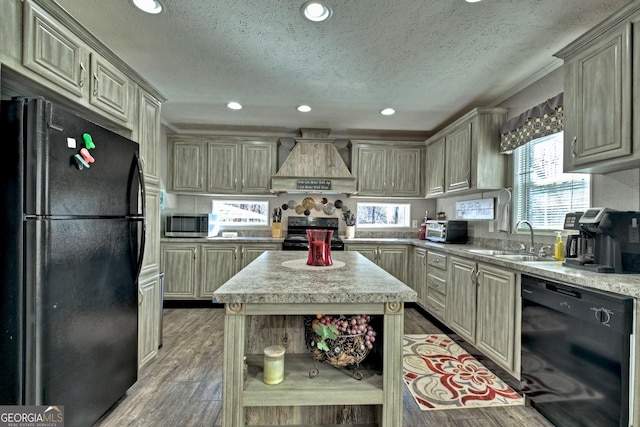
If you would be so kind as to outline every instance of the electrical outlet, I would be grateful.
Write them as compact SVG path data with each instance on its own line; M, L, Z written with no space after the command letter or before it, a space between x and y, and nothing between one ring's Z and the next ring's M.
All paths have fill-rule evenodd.
M416 221L415 219L411 221L412 227L413 228L417 228L418 226L418 224L417 219Z
M488 231L490 232L494 232L494 221L489 221L488 227Z

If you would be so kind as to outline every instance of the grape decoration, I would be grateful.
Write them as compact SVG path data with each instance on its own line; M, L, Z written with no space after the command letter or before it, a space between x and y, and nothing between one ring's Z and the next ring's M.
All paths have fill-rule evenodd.
M370 323L371 319L370 315L356 315L351 317L326 315L319 314L315 318L305 317L305 333L307 344L314 357L314 367L309 374L312 378L318 375L317 362L325 362L335 367L354 366L353 378L362 379L362 374L357 371L360 363L372 349L377 335Z

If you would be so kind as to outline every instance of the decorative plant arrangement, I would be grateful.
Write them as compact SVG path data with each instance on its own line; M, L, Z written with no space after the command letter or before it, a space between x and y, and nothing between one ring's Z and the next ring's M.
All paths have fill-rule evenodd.
M355 214L351 213L351 211L349 210L343 213L343 218L347 226L355 226L356 220Z
M369 323L372 318L368 315L358 315L349 317L343 316L334 316L318 314L315 319L311 317L305 317L305 338L314 358L314 368L309 372L309 376L314 379L319 373L316 362L325 362L335 367L353 366L353 377L359 380L363 378L362 374L358 371L359 365L371 350L376 339L376 333Z

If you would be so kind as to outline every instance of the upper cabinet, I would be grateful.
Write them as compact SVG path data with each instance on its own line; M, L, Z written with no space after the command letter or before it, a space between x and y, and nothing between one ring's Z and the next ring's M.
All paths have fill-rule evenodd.
M53 16L31 1L25 1L23 16L23 65L66 91L71 95L86 101L90 105L109 115L112 120L130 129L133 127L133 98L136 89L126 74L99 53L93 50L77 35Z
M137 126L135 127L133 139L140 143L139 151L146 183L157 186L160 186L160 165L159 154L160 132L160 113L161 105L160 101L150 94L140 89L138 99L138 115Z
M499 153L500 128L506 116L507 110L498 108L476 108L427 140L426 163L425 173L426 179L426 198L456 195L472 191L498 189L504 186L504 171L505 163L504 156Z
M640 87L632 83L640 78L640 4L633 2L556 54L565 61L564 66L565 89L564 94L564 172L603 173L640 166Z
M179 193L206 194L269 194L271 175L275 174L277 166L277 138L260 138L185 136L169 135L169 187L172 192Z
M357 179L357 185L358 195L380 197L424 197L424 166L425 148L423 143L400 141L362 141L352 140L352 173Z

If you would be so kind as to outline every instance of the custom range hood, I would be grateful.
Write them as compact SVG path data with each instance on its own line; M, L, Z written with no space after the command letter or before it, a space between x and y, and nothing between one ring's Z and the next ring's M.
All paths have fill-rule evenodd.
M325 129L301 129L302 138L295 138L296 143L288 156L276 174L271 176L271 193L290 193L337 194L341 193L350 194L356 194L356 180L352 175L335 145L335 139L328 138L329 130Z

